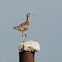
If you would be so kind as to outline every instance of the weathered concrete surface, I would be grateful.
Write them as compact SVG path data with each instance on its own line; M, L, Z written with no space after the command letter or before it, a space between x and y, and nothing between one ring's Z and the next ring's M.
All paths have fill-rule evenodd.
M36 52L40 51L40 44L38 42L31 40L29 41L25 41L21 43L20 42L19 49L20 52L27 51Z

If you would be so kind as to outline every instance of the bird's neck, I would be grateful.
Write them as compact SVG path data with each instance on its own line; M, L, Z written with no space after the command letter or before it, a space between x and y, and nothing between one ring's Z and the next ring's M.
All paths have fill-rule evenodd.
M29 17L27 17L27 22L29 22Z

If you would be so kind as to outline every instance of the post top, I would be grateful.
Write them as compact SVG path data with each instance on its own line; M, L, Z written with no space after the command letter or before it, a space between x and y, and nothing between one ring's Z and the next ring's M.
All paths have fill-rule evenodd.
M19 44L19 51L21 52L25 51L36 52L40 51L40 44L38 42L31 40L29 41L25 41Z

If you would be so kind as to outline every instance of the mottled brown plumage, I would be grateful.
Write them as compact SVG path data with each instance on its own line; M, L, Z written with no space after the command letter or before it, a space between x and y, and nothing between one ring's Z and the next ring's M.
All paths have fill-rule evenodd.
M13 28L20 31L24 31L28 30L28 29L30 25L30 23L26 21L26 22L23 23L16 27Z
M23 32L29 29L30 24L29 20L29 16L34 16L28 13L26 16L27 18L26 22L23 23L18 26L17 26L13 28L22 32L22 38L24 33L27 38L27 35ZM23 40L24 42L24 37Z

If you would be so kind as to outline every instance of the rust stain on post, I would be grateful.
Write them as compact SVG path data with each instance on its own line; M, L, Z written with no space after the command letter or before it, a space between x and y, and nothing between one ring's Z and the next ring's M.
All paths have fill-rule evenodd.
M34 56L35 52L19 52L19 62L34 62Z

